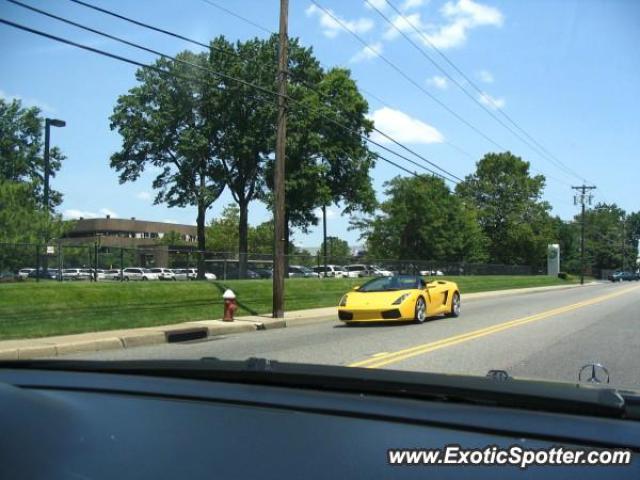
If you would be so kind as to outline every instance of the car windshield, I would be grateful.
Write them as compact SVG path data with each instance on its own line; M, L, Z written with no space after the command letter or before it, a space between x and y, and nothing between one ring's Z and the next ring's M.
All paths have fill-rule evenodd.
M61 358L103 361L265 358L269 360L484 376L491 370L506 370L510 376L576 383L582 366L599 363L610 372L610 384L640 389L640 202L639 198L640 107L640 0L542 1L502 0L282 0L242 0L144 1L106 0L60 1L13 0L0 2L0 359Z
M374 279L362 285L358 290L361 292L379 292L423 288L424 284L424 280L420 277L412 276L395 276L391 277L383 277Z

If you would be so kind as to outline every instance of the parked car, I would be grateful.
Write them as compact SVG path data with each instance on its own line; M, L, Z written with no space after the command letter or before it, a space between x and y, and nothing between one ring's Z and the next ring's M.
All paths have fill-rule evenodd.
M176 280L188 280L187 270L185 269L171 269L174 274L175 281Z
M89 273L89 269L71 268L63 269L62 274L62 280L91 280L91 274Z
M121 271L117 269L115 269L105 270L103 276L104 280L120 280L121 278Z
M315 272L309 268L304 266L298 265L290 265L288 270L290 278L302 277L306 278L313 277L319 277L318 273Z
M50 280L51 278L50 274L48 270L40 269L42 270L34 270L29 273L27 278L34 279L43 279Z
M380 277L389 277L393 276L393 272L385 269L376 265L368 265L368 270L369 268L370 275Z
M153 272L149 269L137 267L131 268L125 268L123 271L123 281L138 280L144 281L153 280L158 280L158 274Z
M440 270L422 270L418 273L422 276L442 276L445 274Z
M171 270L167 268L152 268L149 270L153 273L157 274L159 280L168 280L175 281L176 277L175 273Z
M342 278L347 276L347 273L342 266L334 265L327 265L326 273L324 265L317 267L313 267L313 271L317 273L318 275L326 277Z
M29 275L30 273L35 271L37 269L33 268L23 268L18 271L18 277L22 279L26 279Z
M23 279L22 278L10 271L3 271L1 272L0 273L0 283L7 282L11 282L19 280Z
M186 279L191 280L196 280L198 271L197 268L186 268L188 269L184 269L186 274ZM217 276L213 273L209 272L204 272L205 280L216 280Z
M619 282L623 280L624 271L616 271L608 275L608 280L612 281L613 282Z
M370 275L369 270L366 265L362 264L351 264L353 265L348 265L344 267L348 274L348 277L351 278L365 277Z
M640 280L640 276L638 273L634 272L624 271L626 272L622 272L622 280L625 281L636 281Z
M272 278L273 274L272 270L268 269L254 269L253 271L259 275L259 278Z

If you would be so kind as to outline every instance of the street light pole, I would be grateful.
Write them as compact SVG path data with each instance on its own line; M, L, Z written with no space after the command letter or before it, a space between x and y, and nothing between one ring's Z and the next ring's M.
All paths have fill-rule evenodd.
M50 212L49 191L50 163L50 126L63 127L67 124L64 120L45 118L45 141L43 158L44 162L44 175L43 198L43 205L46 212ZM45 226L44 239L45 247L46 249L49 239L49 229L48 218ZM48 252L45 256L45 261L44 268L45 276L48 271ZM37 273L38 277L40 274L40 263L38 260Z
M67 122L57 119L45 118L45 135L44 158L44 183L43 202L45 210L49 211L49 188L50 166L50 126L59 127L65 127Z

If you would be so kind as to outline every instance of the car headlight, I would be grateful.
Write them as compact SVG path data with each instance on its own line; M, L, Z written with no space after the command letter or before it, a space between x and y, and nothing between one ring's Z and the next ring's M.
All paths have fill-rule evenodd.
M396 305L397 305L401 304L404 300L410 296L410 294L408 293L402 295L398 298L391 304Z
M342 298L339 304L339 306L343 307L346 306L348 295L345 294Z

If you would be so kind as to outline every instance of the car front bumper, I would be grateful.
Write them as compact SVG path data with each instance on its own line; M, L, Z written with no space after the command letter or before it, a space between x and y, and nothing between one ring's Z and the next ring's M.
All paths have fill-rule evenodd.
M391 308L377 309L360 309L338 308L338 319L346 323L369 322L409 321L414 319L414 314L412 309L400 308Z

